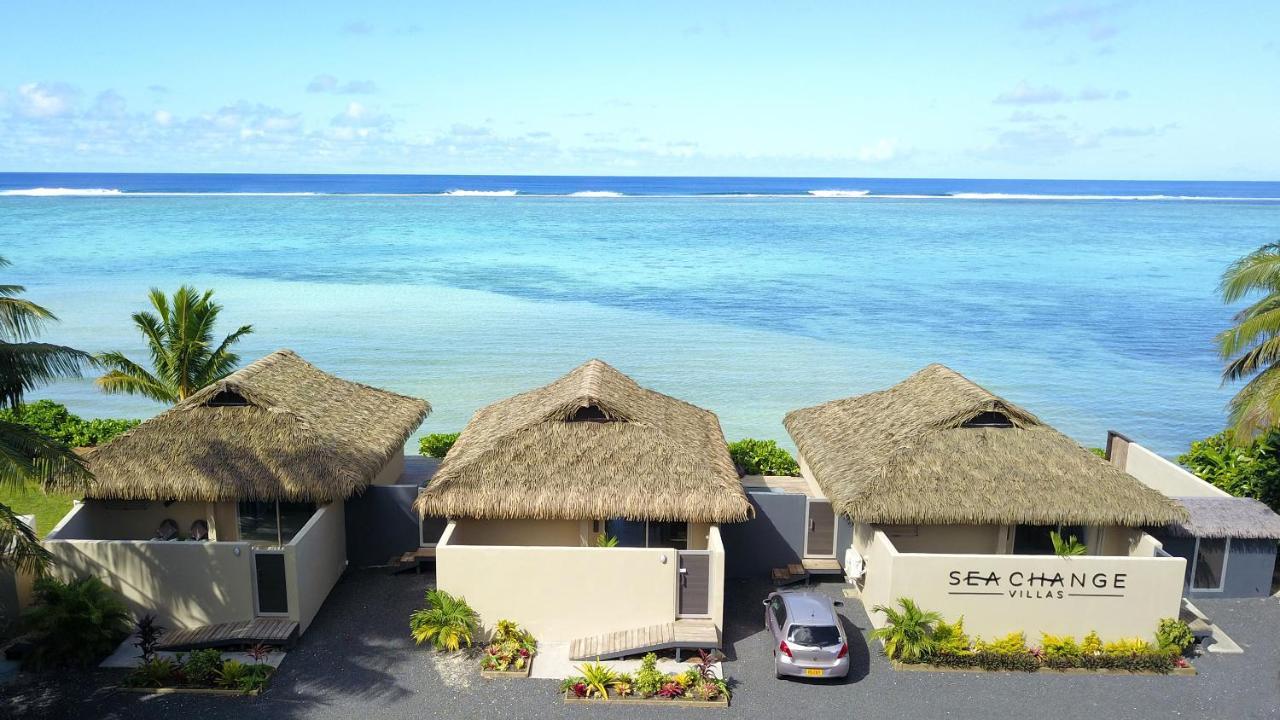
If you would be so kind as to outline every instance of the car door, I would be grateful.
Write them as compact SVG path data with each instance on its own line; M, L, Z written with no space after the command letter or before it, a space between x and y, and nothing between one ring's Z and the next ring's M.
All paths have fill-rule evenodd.
M786 624L786 614L785 605L779 596L775 595L770 598L768 606L766 610L766 624L774 639L775 643L781 641L783 630Z

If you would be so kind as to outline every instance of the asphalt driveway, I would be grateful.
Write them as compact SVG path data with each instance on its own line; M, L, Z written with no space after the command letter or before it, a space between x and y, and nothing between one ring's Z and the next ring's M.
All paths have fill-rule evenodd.
M788 718L939 718L1038 717L1069 718L1280 718L1280 603L1276 599L1196 601L1200 607L1246 649L1245 655L1203 657L1196 664L1201 674L1193 677L938 673L896 673L865 635L867 620L856 600L843 607L852 643L853 673L841 684L773 678L769 640L763 631L761 600L769 589L763 584L733 582L726 590L726 672L736 683L731 709L705 711L719 717ZM407 634L407 616L419 605L430 575L391 576L379 571L348 572L334 590L311 628L286 659L268 691L256 699L186 695L146 696L109 690L113 677L99 673L52 678L19 688L0 689L0 715L24 718L72 718L229 720L243 718L404 718L655 717L684 718L694 713L686 709L562 705L556 681L482 681L467 660L449 660L413 645ZM838 597L838 584L822 588Z

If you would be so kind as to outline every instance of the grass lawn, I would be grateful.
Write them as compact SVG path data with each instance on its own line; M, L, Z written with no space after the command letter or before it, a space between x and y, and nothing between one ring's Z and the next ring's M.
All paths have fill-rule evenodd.
M71 508L74 499L73 495L43 492L37 485L30 485L24 489L18 489L7 487L0 487L0 503L8 506L20 515L34 514L36 518L36 531L42 539Z

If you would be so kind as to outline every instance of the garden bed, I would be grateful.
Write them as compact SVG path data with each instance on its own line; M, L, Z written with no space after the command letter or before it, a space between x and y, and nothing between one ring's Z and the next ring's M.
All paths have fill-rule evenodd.
M481 669L480 673L482 678L489 679L516 679L529 678L531 671L532 661L530 660L523 669L495 670Z
M1193 676L1198 674L1193 666L1171 668L1168 672L1160 672L1152 670L1135 670L1100 668L1063 668L1041 667L1030 670L1008 669L989 669L978 666L963 666L941 665L929 663L907 663L892 659L891 663L894 670L911 672L992 673L1045 673L1091 675L1164 675Z
M570 691L565 691L563 701L567 704L590 703L612 703L677 707L709 707L728 708L730 702L728 697L723 697L710 700L698 700L687 698L677 698L669 699L658 697L652 697L622 696L611 693L607 700L599 697L579 697Z
M135 687L121 685L123 686L115 686L115 690L143 694L154 694L158 695L171 694L189 694L223 696L258 696L262 690L261 688L244 691L237 689L195 686L151 687Z

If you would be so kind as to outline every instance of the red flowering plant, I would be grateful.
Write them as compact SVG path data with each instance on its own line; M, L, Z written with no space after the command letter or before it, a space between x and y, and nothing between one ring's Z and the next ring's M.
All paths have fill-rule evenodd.
M510 671L522 671L526 669L536 653L537 642L530 633L509 620L500 620L496 626L490 643L486 648L481 661L482 670L503 672Z

